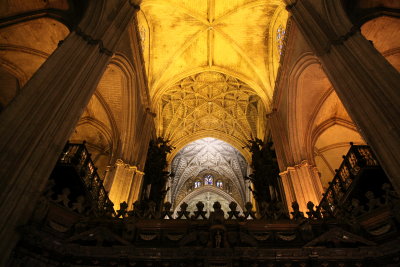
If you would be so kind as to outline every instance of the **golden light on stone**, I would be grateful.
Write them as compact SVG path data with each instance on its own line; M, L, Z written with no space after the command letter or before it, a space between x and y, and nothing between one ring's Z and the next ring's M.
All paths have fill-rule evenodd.
M181 140L190 140L187 138L197 133L196 137L199 138L215 135L236 140L236 143L231 141L236 148L241 149L252 136L256 136L259 128L264 126L265 122L265 112L260 98L253 89L241 81L232 77L216 72L206 72L187 77L173 85L162 95L158 111L158 134L166 137L170 140L174 146ZM200 137L198 133L203 133Z
M265 113L269 110L280 56L276 40L277 28L286 26L287 14L282 0L263 1L197 0L172 0L168 1L152 0L143 0L138 15L138 19L150 93L153 100L153 107L157 112L157 133L171 140L173 144L184 144L194 140L194 134L198 138L213 136L229 142L239 149L251 137L263 138L265 133ZM226 93L226 89L221 89L228 84L231 88L235 88L235 93ZM219 75L222 80L214 80ZM233 136L229 141L227 135Z

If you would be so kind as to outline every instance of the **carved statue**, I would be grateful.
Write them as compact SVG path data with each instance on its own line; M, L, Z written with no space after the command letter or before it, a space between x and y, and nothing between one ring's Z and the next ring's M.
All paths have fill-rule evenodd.
M169 188L165 189L168 178L170 174L164 170L167 168L167 159L166 161L167 154L171 152L175 148L168 144L170 140L165 140L159 136L156 140L151 140L149 145L145 167L144 172L145 171L143 188L150 188L148 196L148 200L154 201L156 204L156 211L161 211L162 203Z
M248 140L249 144L246 146L252 154L252 164L253 172L248 178L253 184L255 189L250 189L259 205L263 202L270 202L276 200L280 200L281 198L278 185L279 169L275 153L272 147L272 142L265 143L261 140L257 138L253 140Z
M221 243L222 237L219 230L218 229L215 235L215 246L216 248L220 248L221 247Z
M127 214L127 211L128 205L125 201L121 203L120 204L120 208L118 211L117 209L116 218L120 218L120 217L124 218Z
M292 211L291 213L293 217L293 219L297 220L301 220L304 219L304 213L299 210L299 206L297 202L298 201L293 201L295 202L292 202L293 213Z
M319 219L321 218L321 214L318 211L314 210L314 203L311 201L310 200L307 204L307 209L309 210L305 213L307 214L309 219Z

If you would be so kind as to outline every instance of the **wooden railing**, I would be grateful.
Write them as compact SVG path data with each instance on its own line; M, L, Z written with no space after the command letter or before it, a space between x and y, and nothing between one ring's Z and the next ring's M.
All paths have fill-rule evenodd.
M104 187L101 179L97 172L97 168L95 166L85 145L85 141L81 144L67 143L62 154L59 159L58 164L66 165L70 165L74 167L80 177L88 192L93 202L96 209L101 212L109 212L114 213L113 204L109 198L107 193Z
M317 208L317 211L323 214L329 214L334 215L336 212L336 206L344 204L342 203L348 198L346 197L351 191L354 186L354 181L359 178L362 171L366 168L379 166L378 162L375 158L372 151L369 146L363 145L355 145L350 142L351 146L346 156L343 156L343 161L336 173L326 192L324 193L321 201Z

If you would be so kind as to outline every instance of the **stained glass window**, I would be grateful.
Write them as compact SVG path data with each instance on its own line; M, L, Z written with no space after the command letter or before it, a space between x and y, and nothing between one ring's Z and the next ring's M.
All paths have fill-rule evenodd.
M285 33L286 33L285 30L282 25L280 25L277 30L276 40L277 42L278 51L281 56L282 53L284 43Z
M201 186L201 182L199 181L195 181L194 186L194 188L199 188Z
M204 178L204 184L207 185L213 185L213 176L209 174L207 174Z
M217 181L216 184L217 187L222 188L223 186L223 182L221 181Z

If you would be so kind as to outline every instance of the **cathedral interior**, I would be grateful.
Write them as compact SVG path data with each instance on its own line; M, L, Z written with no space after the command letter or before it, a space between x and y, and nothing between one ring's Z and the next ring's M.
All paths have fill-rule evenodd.
M0 266L43 267L59 266L216 267L329 267L400 266L400 2L396 0L0 0L0 240Z

